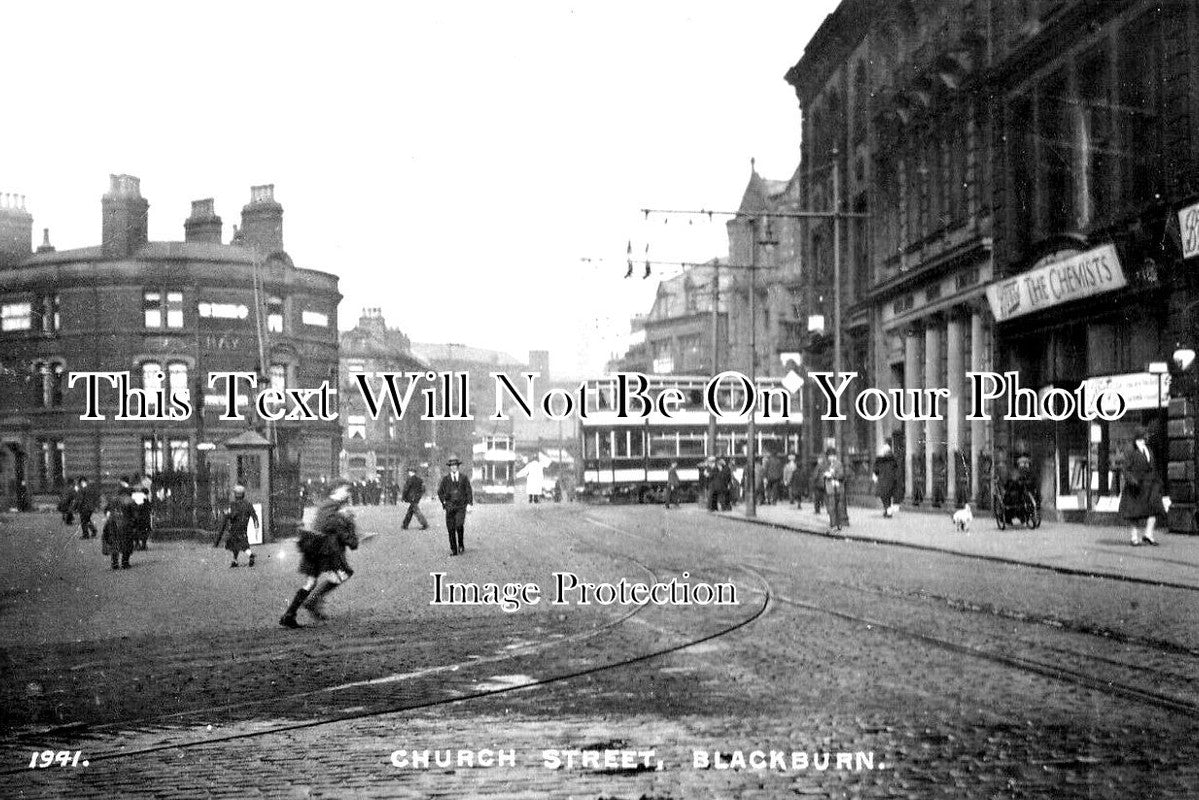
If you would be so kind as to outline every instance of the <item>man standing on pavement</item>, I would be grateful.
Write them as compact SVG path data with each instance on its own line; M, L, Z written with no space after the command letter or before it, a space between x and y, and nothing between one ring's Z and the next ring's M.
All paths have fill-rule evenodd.
M795 455L788 455L787 462L783 468L782 475L782 483L786 490L789 504L794 505L796 500L795 488L792 484L797 468Z
M74 483L68 486L61 497L57 507L58 512L61 514L62 520L64 525L69 525L73 523L76 503L80 489L78 478Z
M244 551L248 557L248 567L254 567L255 557L250 548L248 537L248 525L251 519L256 526L260 525L255 509L245 498L245 487L238 485L233 488L234 499L225 514L214 547L219 546L221 538L227 536L225 548L233 554L230 568L239 568L238 555Z
M113 570L130 568L130 558L136 543L135 521L136 505L133 499L129 480L121 477L119 489L116 494L108 500L102 538L103 552L111 556L111 566Z
M450 472L441 480L437 496L446 514L446 523L451 549L451 555L456 556L464 551L464 529L467 506L473 505L473 491L468 478L460 470L460 460L454 455L446 462Z
M409 504L401 526L406 531L414 515L418 521L422 530L426 530L430 526L419 508L419 504L425 493L425 487L415 468L409 466L407 479L402 491L402 502Z
M767 456L765 460L766 502L773 505L778 503L784 483L784 465L777 454L773 453Z
M96 527L91 518L100 505L100 500L97 492L90 487L86 477L79 477L78 482L79 490L75 498L75 510L79 517L82 539L94 538L98 535Z
M848 523L844 482L845 477L844 468L833 447L829 447L826 451L826 463L823 475L825 483L826 501L830 519L830 531L840 531L844 525Z
M324 598L352 576L353 572L346 558L345 549L357 549L359 542L352 513L345 507L350 497L350 482L342 480L333 483L327 499L318 507L313 525L314 531L302 531L298 544L302 554L299 571L307 577L278 623L289 628L301 628L295 616L302 606L318 620L324 620ZM321 574L328 574L325 583L316 589Z
M678 465L678 461L672 461L668 470L664 508L669 509L672 503L672 501L677 508L680 504L674 498L681 485L677 470Z
M883 516L888 519L895 513L895 503L894 498L897 486L897 464L890 445L884 444L880 453L876 458L873 473L876 492L883 506Z

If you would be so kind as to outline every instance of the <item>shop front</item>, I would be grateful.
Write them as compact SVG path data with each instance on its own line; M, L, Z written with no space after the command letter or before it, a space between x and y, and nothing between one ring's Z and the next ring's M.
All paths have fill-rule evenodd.
M1127 278L1114 245L1106 244L1087 250L1060 251L1044 258L1028 271L989 286L988 299L998 322L998 358L1002 371L1016 370L1023 386L1037 389L1042 399L1054 388L1082 397L1077 413L1063 419L996 419L995 462L1013 467L1021 458L1029 461L1044 517L1068 521L1116 524L1123 461L1138 427L1145 428L1164 482L1169 447L1167 426L1170 385L1166 303L1162 289ZM1104 420L1096 412L1112 417L1118 409L1116 394L1121 398L1124 412L1118 419Z

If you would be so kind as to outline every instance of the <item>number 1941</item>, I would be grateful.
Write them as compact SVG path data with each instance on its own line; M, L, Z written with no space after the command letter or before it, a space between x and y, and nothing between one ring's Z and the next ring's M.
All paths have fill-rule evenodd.
M40 768L47 768L56 765L62 767L74 767L80 765L81 751L61 751L45 750L32 753L29 768L33 769ZM86 767L88 762L82 761Z

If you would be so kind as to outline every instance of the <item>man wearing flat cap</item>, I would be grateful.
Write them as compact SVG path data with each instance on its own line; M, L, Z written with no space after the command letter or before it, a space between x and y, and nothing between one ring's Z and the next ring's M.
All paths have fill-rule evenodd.
M467 506L473 505L473 491L468 478L460 469L461 461L452 455L447 462L449 472L441 481L437 495L445 511L447 529L451 550L451 555L456 556L464 551L464 527Z

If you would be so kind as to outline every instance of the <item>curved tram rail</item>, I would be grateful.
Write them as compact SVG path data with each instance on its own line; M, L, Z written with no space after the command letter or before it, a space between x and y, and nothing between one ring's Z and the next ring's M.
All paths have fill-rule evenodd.
M321 727L356 720L404 713L492 698L509 692L560 683L608 671L618 670L688 649L731 634L755 622L770 608L775 593L765 578L748 566L736 565L760 584L760 588L749 590L763 598L748 614L710 633L688 637L682 642L608 662L541 678L484 688L464 694L416 702L396 703L387 695L377 698L370 707L323 716L318 718L218 735L158 743L119 751L97 752L88 756L89 762L111 761L161 752L203 747ZM350 687L382 686L394 682L394 678L360 682L345 686L325 687L305 692L218 706L213 706L136 719L121 720L97 725L63 726L33 734L25 734L6 744L43 749L78 749L78 742L73 737L124 731L153 732L156 726L163 730L173 720L253 706L265 707L303 697L326 694ZM517 649L498 656L424 668L400 677L413 678L485 664L500 663L592 639L615 630L643 612L649 604L642 604L604 625L570 636ZM25 767L0 770L0 775L37 774ZM657 575L648 565L624 556L656 579ZM56 734L74 741L53 741ZM185 732L174 729L175 736Z

